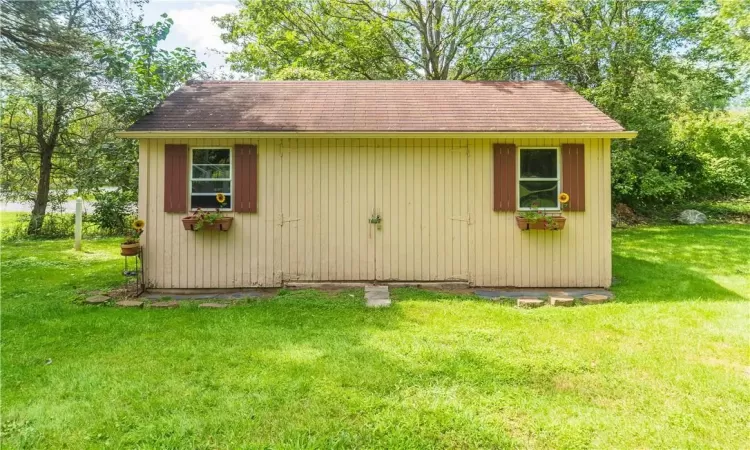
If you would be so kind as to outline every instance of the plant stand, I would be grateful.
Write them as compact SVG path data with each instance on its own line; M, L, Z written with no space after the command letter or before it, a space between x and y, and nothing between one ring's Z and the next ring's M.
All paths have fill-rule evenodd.
M124 267L122 273L126 278L126 289L128 293L132 293L134 297L141 295L145 290L144 271L142 257L143 254L142 247L139 247L138 253L133 256L123 256L124 260Z

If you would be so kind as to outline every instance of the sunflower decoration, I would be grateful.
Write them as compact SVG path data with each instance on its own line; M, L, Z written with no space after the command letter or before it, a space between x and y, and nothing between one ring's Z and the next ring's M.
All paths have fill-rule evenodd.
M223 207L225 202L226 202L226 198L224 194L222 193L217 193L216 195L216 199L219 204Z
M568 203L570 199L570 196L566 193L562 192L558 197L560 203L564 205Z
M132 231L126 232L126 243L132 244L137 243L139 238L142 234L144 230L145 224L145 220L137 218L131 224Z

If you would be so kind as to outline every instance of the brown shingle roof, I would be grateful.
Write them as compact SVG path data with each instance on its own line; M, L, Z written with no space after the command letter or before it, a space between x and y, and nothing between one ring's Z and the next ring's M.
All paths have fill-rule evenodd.
M550 81L516 82L404 81L324 81L236 82L211 81L190 83L172 94L150 114L137 121L127 131L304 131L327 132L614 132L625 131L621 126L563 83Z

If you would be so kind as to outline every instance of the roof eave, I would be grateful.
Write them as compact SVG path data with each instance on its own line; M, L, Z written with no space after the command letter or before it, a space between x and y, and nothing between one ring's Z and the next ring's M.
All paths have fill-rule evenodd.
M454 137L458 136L464 138L507 137L526 137L542 135L570 138L593 138L632 139L637 136L637 131L492 131L484 132L462 131L295 131L288 131L122 131L114 133L117 137L124 138L197 138L226 137L239 138L268 137L282 138L299 137L331 137L344 136L360 138L372 138L396 136L403 138L421 138Z

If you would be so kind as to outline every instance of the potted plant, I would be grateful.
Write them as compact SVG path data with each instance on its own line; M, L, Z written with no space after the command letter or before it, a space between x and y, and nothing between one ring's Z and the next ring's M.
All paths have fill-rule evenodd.
M212 212L205 211L198 207L190 216L182 217L182 222L185 230L192 231L209 230L228 231L232 224L234 218L224 215L218 207ZM217 193L216 198L221 207L224 207L226 200L225 194Z
M121 249L121 256L137 256L140 252L140 244L139 240L145 226L145 221L142 219L135 219L131 225L132 229L126 234L125 239L120 245Z
M536 210L518 212L516 219L517 226L522 230L560 230L564 228L567 219L559 213L549 213L545 210L540 209L538 204L532 202L532 207L537 208ZM561 193L558 198L563 209L571 199L567 193Z

